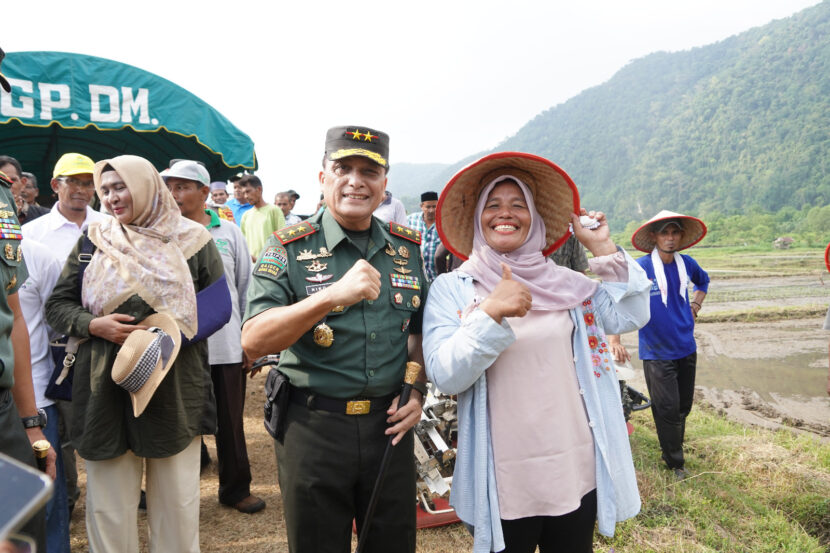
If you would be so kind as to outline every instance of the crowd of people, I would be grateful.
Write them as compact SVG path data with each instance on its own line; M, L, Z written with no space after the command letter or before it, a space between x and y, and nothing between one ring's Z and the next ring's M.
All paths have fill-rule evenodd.
M694 217L663 211L634 233L633 245L649 254L635 261L611 239L605 214L579 208L576 187L564 171L546 159L524 153L493 153L462 169L441 191L421 194L420 210L407 216L387 190L389 135L366 127L345 126L328 130L320 173L321 207L308 218L293 213L298 193L288 189L266 204L260 178L243 172L231 179L233 195L196 160L173 160L161 173L147 160L130 154L94 161L82 153L65 153L56 163L50 185L57 201L49 210L26 192L29 180L14 157L1 156L5 272L4 367L14 358L14 379L0 371L0 389L14 396L0 426L2 450L33 463L30 443L45 438L51 445L47 466L56 488L45 510L24 528L49 552L69 552L69 520L78 497L76 454L86 461L86 534L92 551L138 551L137 511L146 508L151 551L199 551L199 473L210 460L202 436L215 435L220 503L247 515L263 510L266 502L251 494L251 474L243 425L246 379L257 374L256 359L281 353L266 388L280 419L274 443L289 547L293 553L347 549L354 520L366 551L415 551L415 478L412 428L420 419L429 380L440 392L458 395L458 450L450 504L474 532L474 551L591 551L594 531L613 536L615 523L637 514L640 503L614 364L628 355L616 335L640 329L641 350L664 462L680 478L686 477L682 443L694 382L694 320L707 292L708 276L691 257L677 253L704 238L705 225ZM419 367L408 400L399 402L406 363ZM391 454L382 480L377 473L388 448Z

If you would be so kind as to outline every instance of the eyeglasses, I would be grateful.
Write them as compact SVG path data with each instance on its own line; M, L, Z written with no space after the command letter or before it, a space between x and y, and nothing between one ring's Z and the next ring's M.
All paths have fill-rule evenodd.
M60 177L59 180L63 181L68 185L73 187L85 189L94 189L94 182L92 179L88 180L81 180L76 178L72 176L66 177Z

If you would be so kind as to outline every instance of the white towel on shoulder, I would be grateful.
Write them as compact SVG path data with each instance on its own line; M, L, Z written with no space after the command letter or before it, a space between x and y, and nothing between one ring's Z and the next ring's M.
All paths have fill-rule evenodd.
M651 252L651 257L657 284L660 291L663 304L667 306L667 283L664 270L664 265L657 248ZM679 253L674 252L674 261L677 267L680 285L678 293L685 302L688 283L688 277L684 261Z

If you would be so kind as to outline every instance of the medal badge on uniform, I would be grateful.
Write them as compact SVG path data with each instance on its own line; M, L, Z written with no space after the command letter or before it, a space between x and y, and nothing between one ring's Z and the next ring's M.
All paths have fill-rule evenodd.
M416 295L412 297L411 302L412 306L416 309L420 307L421 303L420 296Z
M387 247L386 253L393 257L393 261L396 265L394 270L405 275L410 273L413 271L406 267L410 256L409 250L404 246L400 246L396 251L390 244ZM400 255L402 258L394 257L396 255Z
M12 245L8 243L4 245L4 250L5 258L8 260L14 260L15 258L14 250Z
M16 260L17 262L21 262L23 257L22 256L22 246L18 245L16 252Z
M327 281L333 278L334 274L323 274L317 273L312 276L308 277L304 277L307 281L319 284Z
M309 265L305 266L307 270L312 272L319 273L327 268L327 263L322 263L316 259Z
M396 256L396 251L392 245L391 243L387 242L387 246L383 252L392 257Z
M417 276L409 276L394 274L395 273L388 275L390 276L391 286L394 288L399 288L415 290L420 290L420 284Z
M321 347L327 348L332 345L334 337L333 330L324 321L315 327L313 331L313 337L315 344Z
M296 257L296 261L311 261L316 259L317 257L311 250L305 249L307 250L301 250Z
M6 287L6 290L11 290L15 286L17 282L17 278L16 275L13 275L10 281Z

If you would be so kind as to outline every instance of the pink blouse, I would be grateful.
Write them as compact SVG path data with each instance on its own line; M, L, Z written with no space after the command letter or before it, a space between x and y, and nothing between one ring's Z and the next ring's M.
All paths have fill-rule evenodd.
M549 311L533 310L524 317L506 319L518 338L487 370L488 404L500 514L501 518L507 520L533 516L558 516L574 511L579 507L581 498L596 487L594 446L574 367L572 343L573 324L568 310Z

